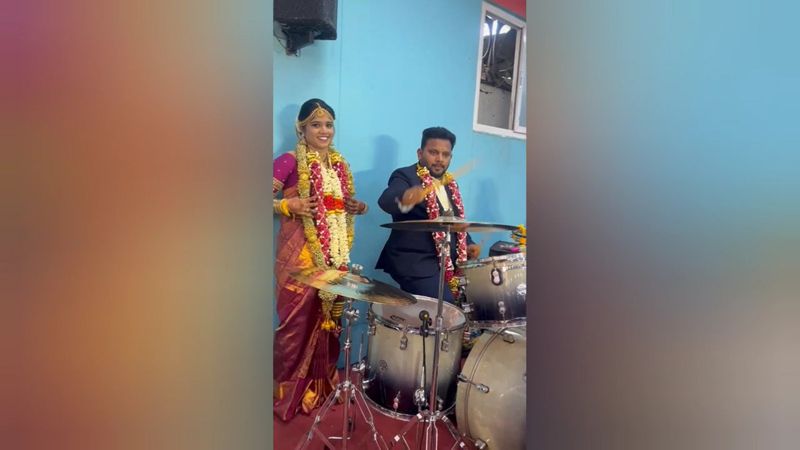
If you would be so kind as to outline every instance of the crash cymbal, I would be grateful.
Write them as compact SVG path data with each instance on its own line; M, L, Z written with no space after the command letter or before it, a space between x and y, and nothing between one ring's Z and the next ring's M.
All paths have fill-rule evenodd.
M415 297L397 288L379 281L370 279L361 275L338 270L329 270L313 268L301 270L290 275L300 282L318 289L345 297L368 302L391 305L407 305L416 303Z
M460 232L464 231L477 232L490 232L510 230L516 230L517 226L469 221L462 219L451 217L440 217L436 219L424 220L413 220L389 223L381 225L382 227L399 230L409 231L432 232L442 231L447 232Z

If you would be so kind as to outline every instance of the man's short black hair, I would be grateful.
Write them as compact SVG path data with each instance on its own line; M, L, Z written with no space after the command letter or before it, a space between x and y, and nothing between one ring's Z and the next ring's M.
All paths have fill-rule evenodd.
M443 127L431 127L424 130L422 134L421 144L420 148L424 148L426 143L430 139L445 139L451 142L451 148L454 148L456 141L456 136L450 131Z

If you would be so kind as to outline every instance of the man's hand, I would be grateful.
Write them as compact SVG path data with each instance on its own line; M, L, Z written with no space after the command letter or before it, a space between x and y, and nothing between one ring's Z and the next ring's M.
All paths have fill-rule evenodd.
M478 244L472 244L467 247L467 257L469 260L473 260L478 258L480 256L481 248Z
M424 200L427 194L426 190L421 186L413 186L405 191L400 201L402 206L412 206L417 204Z

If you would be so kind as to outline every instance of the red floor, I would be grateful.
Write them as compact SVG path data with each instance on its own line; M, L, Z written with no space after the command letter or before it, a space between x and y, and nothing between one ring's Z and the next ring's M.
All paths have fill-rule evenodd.
M425 448L415 444L415 435L418 430L421 434L423 427L417 424L405 435L408 447L404 446L402 441L393 446L395 436L402 431L408 422L386 416L370 406L367 406L372 415L378 435L382 437L381 446L376 446L370 428L357 408L355 409L356 425L347 444L348 450L381 448L412 449ZM273 416L274 431L275 435L274 444L274 450L289 450L298 448L298 444L305 440L317 414L321 414L321 409L316 409L311 417L301 414L286 423ZM319 424L319 429L327 436L341 436L343 427L343 404L334 404ZM438 439L438 449L451 449L455 445L455 440L444 423L437 421ZM310 444L304 448L317 450L325 449L324 442L315 436ZM342 448L342 440L331 440L337 450ZM465 442L464 449L475 449L469 442ZM431 444L430 449L436 448Z

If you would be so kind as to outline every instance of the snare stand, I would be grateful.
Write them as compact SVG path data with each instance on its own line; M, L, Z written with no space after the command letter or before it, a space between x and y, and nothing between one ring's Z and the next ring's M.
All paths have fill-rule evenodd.
M438 377L440 350L440 339L443 328L442 311L443 313L444 282L446 266L446 258L450 251L451 225L446 225L445 238L439 245L440 251L440 268L439 291L437 313L435 318L433 360L431 375L430 400L427 409L416 414L393 439L392 448L402 441L406 448L410 450L404 436L415 425L419 423L425 424L424 437L424 450L438 449L438 432L436 428L436 421L441 420L447 427L455 442L453 449L466 447L462 438L449 419L442 412L437 399ZM435 406L435 412L431 412Z
M333 445L323 433L319 430L318 425L340 397L340 393L344 393L343 420L342 437L331 437L330 439L341 439L342 443L341 449L346 450L350 434L349 407L352 400L370 428L372 433L372 437L376 445L380 450L389 447L378 433L371 413L364 398L364 394L351 382L350 373L351 325L353 320L358 319L358 310L353 307L353 299L347 298L347 305L343 313L342 317L347 319L346 336L344 347L345 368L345 380L337 385L336 389L329 397L322 406L306 436L299 443L295 450L305 449L310 445L315 433L323 442L327 448L334 449ZM359 366L351 370L358 371L363 370L363 362L359 362Z

